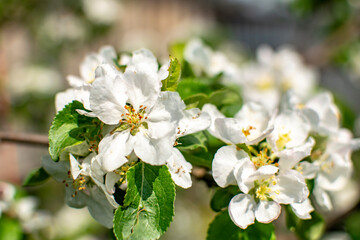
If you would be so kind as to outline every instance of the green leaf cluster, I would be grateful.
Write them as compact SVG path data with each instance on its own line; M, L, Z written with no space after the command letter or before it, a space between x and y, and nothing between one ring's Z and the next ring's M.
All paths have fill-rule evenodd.
M123 205L116 210L114 220L114 232L118 240L127 239L158 239L169 227L174 215L175 186L171 178L171 176L166 166L154 166L141 162L128 170L127 175L128 186Z

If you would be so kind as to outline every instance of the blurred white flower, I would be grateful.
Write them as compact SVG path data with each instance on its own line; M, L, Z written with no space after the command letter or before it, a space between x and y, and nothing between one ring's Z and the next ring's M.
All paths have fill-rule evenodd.
M26 64L24 65L14 65L11 69L9 74L8 83L8 88L12 95L17 96L28 94L39 94L44 95L51 96L61 88L62 86L61 76L60 76L59 72L52 68L41 65Z
M97 24L110 24L114 22L118 19L121 14L121 6L120 1L112 0L82 0L83 8L86 15L90 20Z
M86 28L83 22L76 16L69 13L60 13L56 12L47 15L41 22L41 24L39 27L39 37L44 39L46 41L52 41L52 44L56 44L65 41L78 41L84 39L86 35Z

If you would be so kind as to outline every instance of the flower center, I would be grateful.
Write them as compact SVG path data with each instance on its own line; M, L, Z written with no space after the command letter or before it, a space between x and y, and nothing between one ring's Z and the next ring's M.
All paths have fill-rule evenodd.
M272 201L273 199L271 196L271 195L274 191L273 190L270 186L271 185L276 185L277 183L277 182L274 175L272 177L265 179L259 180L255 180L254 184L254 188L251 191L255 197L255 200L260 200L264 201L265 200ZM275 193L279 194L278 193L276 190Z
M259 78L257 83L256 86L259 90L268 90L274 87L274 81L272 77L268 74L266 74L264 75Z
M290 135L290 131L288 131L288 132L280 134L279 132L279 137L277 141L276 140L276 145L278 149L279 150L283 150L286 146L287 143L291 141Z
M81 174L75 179L73 179L73 177L70 170L67 172L68 176L67 176L69 180L63 180L63 184L64 183L66 187L69 187L69 182L71 185L75 190L74 194L71 196L74 197L77 195L78 191L81 191L86 189L86 184L90 179L90 177L89 176L85 176Z
M260 151L257 155L252 157L251 160L254 164L256 168L259 168L263 166L268 165L273 163L273 161L268 155L268 150L269 149L265 148L264 149Z
M255 194L256 192L256 198L261 200L265 200L269 198L270 197L269 194L271 191L271 190L268 186L264 185L262 185L257 188Z
M252 126L248 126L247 128L243 128L242 131L242 133L246 136L244 137L248 137L251 133L250 132L251 130L255 130L256 128Z
M129 129L130 129L130 133L134 136L138 131L139 133L139 129L142 125L146 130L148 127L147 121L143 121L147 119L146 112L146 108L148 107L143 107L143 105L141 105L139 110L137 111L130 105L125 105L124 107L127 112L127 113L121 115L122 119L119 121L120 125L113 130L112 133L118 131L123 131Z

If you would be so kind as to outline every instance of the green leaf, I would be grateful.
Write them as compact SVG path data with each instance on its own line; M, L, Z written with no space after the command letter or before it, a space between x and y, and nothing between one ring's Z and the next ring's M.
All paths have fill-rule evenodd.
M209 103L213 104L219 108L220 108L225 105L235 104L240 105L242 101L240 96L238 92L228 89L223 89L215 91L209 95Z
M178 143L177 148L181 150L187 150L185 149L192 150L199 148L203 148L206 152L207 148L206 145L207 139L203 132L198 132L196 133L184 136L178 139Z
M349 217L345 220L345 227L346 231L352 238L353 239L360 239L360 227L359 229L360 223L360 211L356 211L356 212L351 213Z
M217 215L209 227L207 236L207 240L217 240L221 239L232 240L250 240L254 239L259 240L275 240L276 238L273 224L264 224L257 222L249 226L244 230L235 225L232 221L227 211L225 210Z
M182 78L178 85L177 91L178 91L182 99L184 99L192 96L195 94L201 94L199 93L206 95L211 94L213 90L210 87L206 79L202 78Z
M168 77L166 79L162 80L162 86L161 90L164 91L176 91L181 75L181 67L180 63L177 58L170 57L170 65L168 69L169 73Z
M118 239L145 239L149 240L154 239L158 239L169 227L174 215L175 186L171 178L171 176L166 166L154 166L141 162L128 170L127 175L128 186L123 205L116 210L114 220L114 233Z
M293 231L300 239L305 240L315 240L320 239L324 232L325 228L325 223L323 218L317 213L315 211L311 213L312 218L308 220L303 220L298 218L292 210L290 206L286 206L285 208L286 212L286 224L289 230Z
M80 109L84 110L83 106L79 101L75 101L67 105L66 105L64 109L58 112L53 122L49 132L49 151L51 158L55 161L59 159L59 155L63 148L77 144L83 142L85 139L86 127L92 124L93 119L79 114L75 109Z
M195 108L195 107L199 108L203 108L201 107L208 102L208 97L207 95L202 93L198 93L198 94L193 95L189 97L185 98L184 99L185 104L187 105L187 109Z
M213 155L208 152L202 148L199 148L195 150L181 150L181 152L185 159L193 165L196 166L204 167L210 169L212 168L212 163Z
M26 187L31 186L35 186L41 184L47 180L50 176L42 167L41 168L31 171L23 183L23 186Z
M19 222L4 216L1 216L0 221L0 239L9 240L19 240L23 239L23 235L21 226Z
M227 208L231 199L240 192L238 187L234 186L230 186L226 188L217 188L215 193L211 200L210 205L211 207L214 211L219 212L225 208Z
M170 54L176 58L180 61L182 62L183 60L183 55L186 43L184 42L177 42L179 43L175 43L170 46L169 49Z

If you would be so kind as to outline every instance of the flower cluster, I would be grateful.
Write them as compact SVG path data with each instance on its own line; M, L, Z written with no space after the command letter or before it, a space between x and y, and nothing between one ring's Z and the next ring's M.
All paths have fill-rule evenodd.
M70 147L64 157L60 157L60 161L56 162L50 159L44 159L43 164L46 171L65 184L67 189L67 202L70 206L79 207L87 205L94 218L108 227L113 227L113 209L120 207L113 195L118 187L126 187L126 171L140 161L153 165L167 165L173 180L176 184L184 188L189 188L192 184L190 175L192 167L185 159L179 150L174 147L178 138L207 128L210 124L210 116L196 108L187 109L177 92L162 91L162 81L169 77L170 61L159 68L157 60L149 50L143 49L133 52L131 56L125 55L118 58L115 50L111 47L104 47L97 53L88 55L80 66L81 77L68 76L68 81L71 88L56 95L56 108L60 115L65 106L75 101L82 103L84 109L76 109L77 113L88 118L99 120L99 128L96 138L81 143Z
M304 64L298 54L287 47L275 53L268 47L260 48L256 61L239 65L233 62L222 53L211 49L196 38L183 46L181 54L161 65L149 50L143 49L119 56L112 47L102 47L99 52L88 55L80 66L80 77L68 76L70 88L56 95L57 114L49 133L51 158L43 158L43 169L66 186L66 204L77 208L87 206L90 213L97 221L109 228L114 227L114 234L120 239L136 238L140 235L148 239L157 239L164 233L172 220L175 195L174 183L184 189L192 186L191 174L193 165L207 169L205 175L211 174L218 187L235 190L222 195L217 212L227 207L231 220L243 230L256 222L269 223L278 218L283 204L299 219L311 219L315 208L329 210L333 208L331 194L340 190L348 183L352 174L351 152L360 147L360 140L353 139L350 131L341 127L340 111L335 104L331 93L318 89L316 72Z
M280 204L290 205L295 214L301 219L311 219L310 214L314 209L309 199L310 190L305 182L313 180L314 185L311 191L316 204L322 209L331 210L332 205L329 193L343 189L350 179L352 172L351 152L360 147L359 140L353 139L350 130L340 128L340 113L333 100L331 93L327 92L316 91L316 73L302 63L301 58L292 50L285 48L276 53L267 47L259 48L257 62L247 64L238 68L243 74L241 79L234 79L233 83L237 84L242 87L244 103L241 109L231 118L226 117L213 104L205 104L202 109L211 115L212 123L208 131L214 136L228 145L217 150L212 163L212 172L214 179L219 186L224 188L230 185L237 185L241 192L232 198L229 205L229 214L234 223L244 229L255 221L268 223L279 217L281 209ZM202 52L191 43L186 46L194 51ZM203 52L212 51L204 45ZM189 62L193 61L193 57L189 57ZM227 72L228 68L219 71Z

